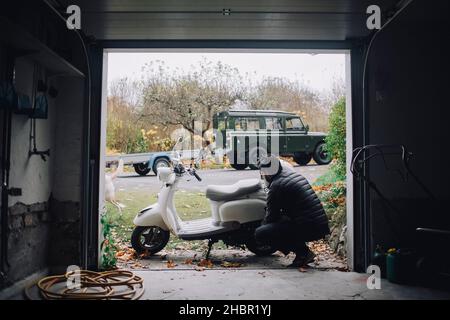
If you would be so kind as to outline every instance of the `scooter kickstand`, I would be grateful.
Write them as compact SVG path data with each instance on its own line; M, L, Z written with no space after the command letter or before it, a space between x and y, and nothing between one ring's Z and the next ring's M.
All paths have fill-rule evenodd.
M209 239L208 243L208 247L207 252L205 258L207 260L209 259L210 251L211 253L212 246L214 243L215 242L211 239Z

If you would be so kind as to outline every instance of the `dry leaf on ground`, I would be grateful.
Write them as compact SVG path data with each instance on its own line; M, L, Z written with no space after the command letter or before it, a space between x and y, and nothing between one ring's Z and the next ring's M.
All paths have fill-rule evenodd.
M202 259L198 264L199 267L213 268L213 264L211 260L206 259Z
M172 260L168 260L166 264L167 266L167 268L174 268L178 265Z
M136 251L135 253L134 249L126 248L126 247L121 250L117 251L116 256L117 259L121 261L128 261L132 260L136 258Z
M222 267L229 268L238 268L243 266L242 263L234 262L223 261L221 264Z

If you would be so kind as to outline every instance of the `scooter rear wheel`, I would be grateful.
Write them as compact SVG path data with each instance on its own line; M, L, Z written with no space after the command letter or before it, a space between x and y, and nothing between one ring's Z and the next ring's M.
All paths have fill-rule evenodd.
M255 255L260 256L267 256L271 255L278 250L269 245L263 245L257 242L256 239L252 239L248 241L245 244L248 250L254 253Z
M162 229L156 226L138 226L134 228L131 237L131 243L134 250L139 254L147 253L147 254L151 255L155 254L164 248L168 242L170 237L170 232Z

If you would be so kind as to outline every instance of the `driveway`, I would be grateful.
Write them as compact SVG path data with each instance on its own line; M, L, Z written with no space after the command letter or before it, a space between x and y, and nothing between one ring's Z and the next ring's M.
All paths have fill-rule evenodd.
M201 183L193 177L188 177L188 176L179 183L180 190L183 190L197 192L205 192L207 186L213 184L225 185L226 184L232 184L242 179L259 178L259 170L248 170L239 171L232 169L213 169L209 170L198 170L198 174L202 179ZM130 191L134 190L145 191L152 193L158 192L160 188L160 183L154 174L150 174L146 176L140 176L133 172L134 173L124 173L115 181L116 189L120 191ZM294 169L303 175L310 183L314 182L317 178L325 173L329 169L329 165L310 165L306 166L296 166Z

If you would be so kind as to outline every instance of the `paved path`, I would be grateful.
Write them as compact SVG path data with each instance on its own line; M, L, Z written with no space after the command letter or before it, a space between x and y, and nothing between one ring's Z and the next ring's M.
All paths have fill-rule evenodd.
M248 170L239 171L232 169L213 169L211 170L199 170L198 173L201 177L203 181L199 182L193 177L188 182L185 178L180 182L179 187L181 190L203 192L206 190L206 186L212 184L231 184L241 179L255 178L259 177L259 170ZM143 177L138 175L134 173L125 173L118 178L115 183L116 187L116 190L123 191L139 190L141 191L158 192L160 188L160 184L156 176L152 174ZM329 166L310 165L306 166L296 166L295 170L305 176L308 181L312 182L328 170Z

